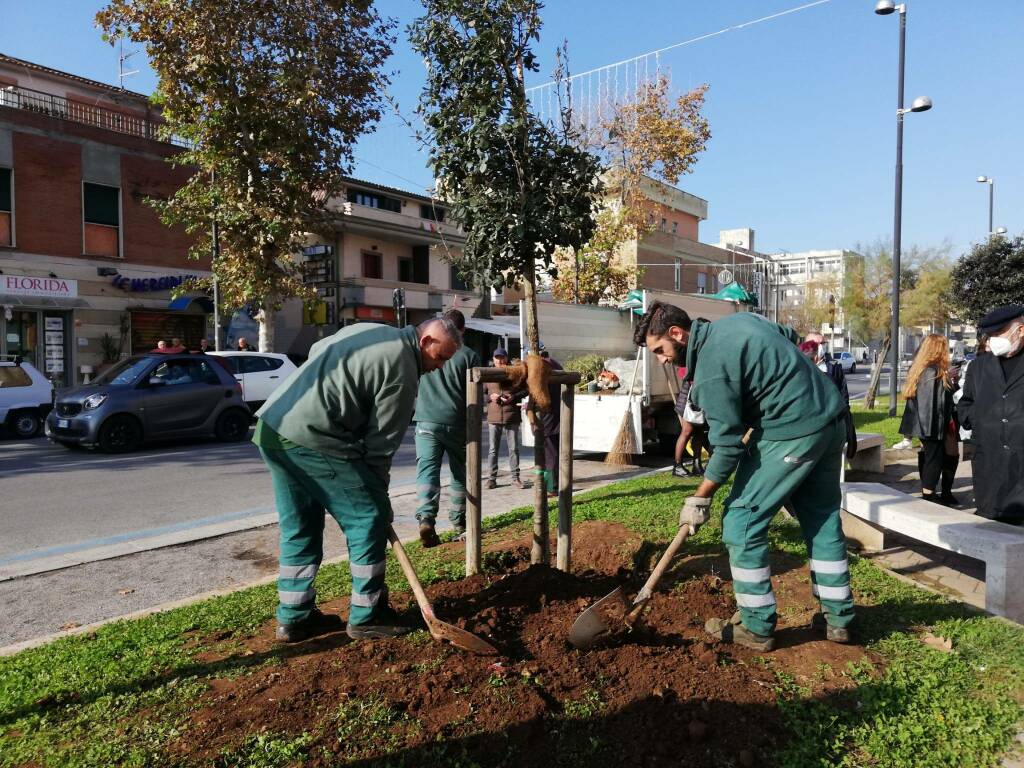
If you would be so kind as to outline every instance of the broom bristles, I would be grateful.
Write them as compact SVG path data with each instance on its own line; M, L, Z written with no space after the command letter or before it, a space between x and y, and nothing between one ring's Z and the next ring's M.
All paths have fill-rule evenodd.
M633 429L632 403L630 403L625 413L613 446L606 456L605 464L616 466L627 466L633 464L633 458L638 452L638 441Z

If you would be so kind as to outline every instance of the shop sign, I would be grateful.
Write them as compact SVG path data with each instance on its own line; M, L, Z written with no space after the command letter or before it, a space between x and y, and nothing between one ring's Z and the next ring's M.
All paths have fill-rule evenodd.
M78 296L77 281L70 279L32 277L15 275L3 275L0 284L0 294L40 297L61 298L74 298Z
M113 278L112 283L113 287L130 292L151 292L171 290L181 285L186 281L199 279L198 275L185 274L183 275L172 275L149 278L131 278L120 275Z

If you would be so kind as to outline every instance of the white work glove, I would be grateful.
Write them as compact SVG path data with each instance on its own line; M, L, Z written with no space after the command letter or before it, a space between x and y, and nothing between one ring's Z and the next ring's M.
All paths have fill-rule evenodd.
M690 526L692 533L696 533L699 527L707 521L712 500L711 498L703 498L694 496L690 496L685 501L680 513L680 527L686 525Z

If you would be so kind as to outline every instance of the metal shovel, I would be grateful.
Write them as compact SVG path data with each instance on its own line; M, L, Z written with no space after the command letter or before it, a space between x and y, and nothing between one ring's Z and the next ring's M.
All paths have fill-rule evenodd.
M693 531L689 525L683 525L659 560L651 575L631 603L628 602L623 589L619 587L596 602L582 613L573 624L569 634L569 641L575 648L584 649L592 647L614 631L619 615L626 628L632 629L649 601L657 584L668 567L671 561ZM609 626L608 619L612 620L614 626Z
M414 594L424 620L431 635L436 640L449 643L459 648L482 655L497 655L498 651L494 646L473 634L437 618L404 548L393 527L389 525L388 536L395 555Z

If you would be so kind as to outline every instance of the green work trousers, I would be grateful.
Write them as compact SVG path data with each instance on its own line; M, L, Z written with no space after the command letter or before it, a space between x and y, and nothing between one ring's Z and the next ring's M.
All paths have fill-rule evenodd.
M800 524L808 548L813 593L819 599L828 624L847 627L854 618L845 540L840 519L841 492L839 479L846 431L841 418L816 433L792 440L770 441L754 437L737 468L731 493L726 500L722 539L728 548L735 595L744 627L759 635L772 635L777 624L776 603L770 579L768 530L771 520L787 501Z
M295 624L307 618L315 606L316 594L313 583L323 557L323 537L326 512L335 519L346 536L352 580L351 603L348 620L350 625L372 624L377 611L387 606L388 596L385 580L385 562L388 526L392 515L386 480L380 469L358 460L343 460L309 449L295 446L284 450L261 448L261 453L270 471L279 519L280 541L277 620L282 624Z
M438 514L441 488L441 471L443 456L447 453L451 477L449 518L454 527L464 528L466 511L466 439L464 430L442 424L427 422L417 422L415 429L415 443L417 459L417 520L433 524Z

